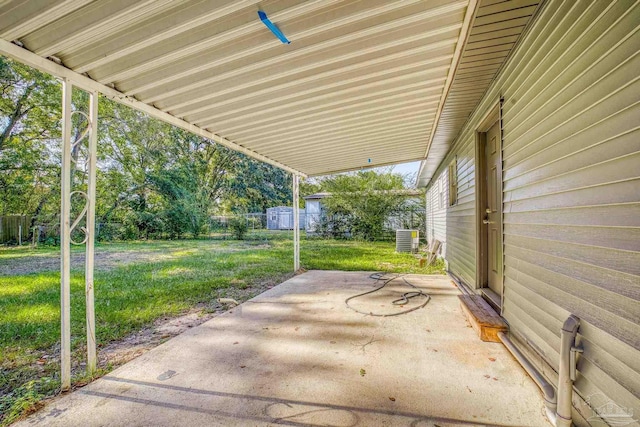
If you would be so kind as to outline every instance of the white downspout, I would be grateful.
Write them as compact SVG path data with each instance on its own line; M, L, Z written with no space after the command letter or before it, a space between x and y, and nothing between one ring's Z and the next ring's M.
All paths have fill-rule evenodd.
M561 330L561 341L559 370L557 420L556 427L571 427L572 423L572 405L573 383L575 376L575 352L579 350L575 348L575 341L580 321L576 316L572 315L566 319Z

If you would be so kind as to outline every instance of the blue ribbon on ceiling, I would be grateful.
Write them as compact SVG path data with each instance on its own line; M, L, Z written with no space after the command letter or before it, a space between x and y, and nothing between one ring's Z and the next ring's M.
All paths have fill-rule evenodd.
M291 43L283 33L279 30L277 26L270 21L265 12L261 11L258 11L258 16L259 14L260 19L269 30L284 44L289 44Z

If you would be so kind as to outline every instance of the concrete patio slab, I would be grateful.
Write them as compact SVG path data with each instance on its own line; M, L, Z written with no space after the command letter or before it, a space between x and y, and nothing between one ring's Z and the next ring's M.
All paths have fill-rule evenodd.
M374 281L365 272L311 271L298 276L215 318L171 340L83 388L53 401L40 411L17 425L84 426L260 426L275 425L304 426L550 426L543 414L543 400L535 384L501 344L481 342L466 322L459 307L458 291L446 276L406 276L408 280L433 297L426 307L401 316L376 317L359 314L345 307L344 298L374 288ZM389 313L419 304L419 297L402 308L389 304L399 293L410 290L399 280L382 291L351 301L359 310Z

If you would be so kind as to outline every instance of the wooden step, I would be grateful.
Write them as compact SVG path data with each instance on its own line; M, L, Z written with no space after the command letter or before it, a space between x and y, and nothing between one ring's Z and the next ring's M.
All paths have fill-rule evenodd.
M508 327L504 321L496 311L487 303L481 295L459 295L462 311L472 326L478 333L481 340L489 342L500 342L498 332L503 331L507 331Z

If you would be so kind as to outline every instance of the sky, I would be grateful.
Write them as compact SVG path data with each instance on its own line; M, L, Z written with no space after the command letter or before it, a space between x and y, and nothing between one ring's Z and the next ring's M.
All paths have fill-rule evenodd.
M415 162L404 163L396 165L394 167L393 172L403 174L407 174L411 173L412 174L417 173L420 165L420 161L413 161Z
M387 168L393 167L393 172L398 173L402 175L409 175L416 178L420 165L420 161L414 161L412 162L403 163L395 165L384 166L377 168L371 168L375 170L378 169L381 171L385 171L389 169ZM365 167L363 170L367 170ZM413 179L409 180L413 182Z

